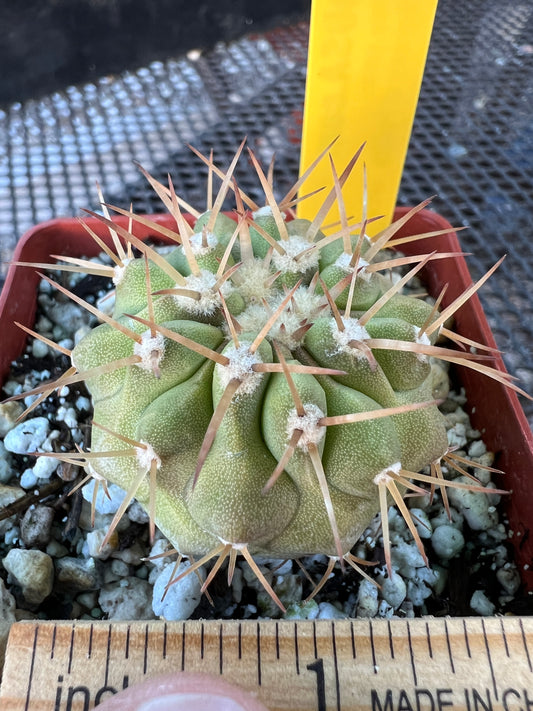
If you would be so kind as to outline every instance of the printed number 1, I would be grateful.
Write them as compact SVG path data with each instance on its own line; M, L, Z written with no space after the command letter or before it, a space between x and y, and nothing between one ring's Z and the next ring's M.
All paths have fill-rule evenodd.
M318 711L326 711L325 683L323 659L319 658L314 662L306 666L308 670L316 672L317 678L317 689Z

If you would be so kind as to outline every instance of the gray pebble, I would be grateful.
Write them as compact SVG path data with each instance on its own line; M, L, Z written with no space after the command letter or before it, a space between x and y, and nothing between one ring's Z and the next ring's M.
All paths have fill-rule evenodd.
M55 516L55 511L50 507L43 505L35 505L27 509L20 523L20 532L21 538L26 547L35 547L40 548L46 546L50 540L52 524Z
M16 621L15 612L16 604L13 596L6 587L3 580L0 577L0 620L11 623Z
M54 567L52 559L46 553L35 550L11 549L8 554L3 560L4 567L10 573L22 590L23 595L29 604L39 604L51 594L54 580Z
M358 594L356 614L357 617L367 618L374 617L377 613L379 604L378 599L378 587L365 579L360 582Z
M0 437L5 437L9 431L15 427L17 418L21 415L24 410L23 406L18 402L15 401L9 402L0 403Z
M100 577L94 559L90 558L86 560L67 556L65 556L56 561L56 580L62 589L66 589L73 592L80 592L97 589L100 584Z

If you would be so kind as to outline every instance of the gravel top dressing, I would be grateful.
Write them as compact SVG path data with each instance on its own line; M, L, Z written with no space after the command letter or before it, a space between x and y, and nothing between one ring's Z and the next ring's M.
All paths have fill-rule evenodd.
M392 506L389 516L393 577L387 576L379 516L373 522L352 551L357 558L368 561L363 577L347 565L343 573L337 564L313 599L307 599L328 569L328 557L315 556L297 561L259 559L260 569L287 610L284 616L244 559L238 557L230 588L224 564L203 595L200 590L212 564L166 587L190 562L178 560L166 539L157 530L154 545L149 544L148 514L134 501L105 545L101 547L110 523L126 493L111 483L107 494L79 467L50 458L29 456L31 452L65 452L88 447L92 404L83 384L73 384L49 396L18 425L15 420L32 401L0 403L0 556L3 566L0 581L0 602L6 622L28 618L51 619L109 619L120 620L208 618L279 618L410 617L424 615L460 615L531 614L531 599L522 592L519 572L512 560L511 532L500 507L500 493L482 494L460 489L447 489L449 515L439 491L405 498L431 564L426 565L402 516ZM446 415L449 443L457 457L465 457L465 475L474 475L487 489L496 489L491 470L494 457L468 421L464 393L450 390L448 371L441 363L433 363L433 397L442 400L441 410ZM95 318L41 281L35 330L69 350L95 324ZM18 394L62 373L69 366L68 359L38 340L30 339L25 354L14 363L2 397ZM58 277L76 295L110 309L109 281L102 277L71 275Z

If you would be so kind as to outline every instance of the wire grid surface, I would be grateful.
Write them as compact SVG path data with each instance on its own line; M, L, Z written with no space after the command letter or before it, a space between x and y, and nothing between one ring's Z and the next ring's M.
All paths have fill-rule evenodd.
M244 135L265 165L276 154L276 192L281 196L297 177L309 25L304 21L201 52L196 52L55 93L42 99L13 105L0 112L0 245L2 261L8 260L19 236L32 225L53 217L79 214L79 207L96 204L95 183L98 179L106 196L115 203L151 213L162 208L133 163L137 161L163 181L170 171L177 191L192 204L201 207L205 199L205 172L185 144L189 142L206 154L215 146L217 163L227 165ZM468 259L473 278L478 278L505 252L508 258L481 291L483 305L510 372L519 376L525 390L533 390L533 2L510 0L440 0L422 88L398 202L408 206L436 193L433 208L457 226L471 226L459 234L464 250L475 254ZM251 167L242 161L236 174L241 187L255 198L257 182ZM525 402L526 414L533 423L533 406Z

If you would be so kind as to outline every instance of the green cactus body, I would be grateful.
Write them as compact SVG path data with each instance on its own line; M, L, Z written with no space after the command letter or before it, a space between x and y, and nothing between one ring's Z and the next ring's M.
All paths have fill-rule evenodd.
M220 265L236 227L236 221L220 213L214 221L209 210L198 219L189 236L189 250L180 245L165 259L184 279L183 288L198 295L182 295L169 274L150 262L150 294L147 290L144 258L130 260L120 275L114 318L146 341L158 366L151 369L150 358L88 379L94 402L92 452L124 450L124 456L93 458L90 467L104 479L115 482L150 507L149 463L157 461L154 510L157 524L182 555L204 555L221 543L247 547L252 554L298 557L316 553L346 555L380 508L376 478L389 471L396 473L412 464L425 467L448 451L443 419L435 405L386 417L328 425L320 420L429 401L429 359L416 353L361 349L360 343L373 338L416 342L420 326L432 315L429 304L394 294L363 328L357 319L393 285L380 273L356 275L351 294L348 286L336 297L336 308L345 310L350 297L354 308L341 318L342 330L332 315L322 288L334 288L351 270L340 238L301 261L297 255L313 246L306 236L310 223L302 219L286 223L288 230L283 240L270 207L256 213L256 224L281 245L287 254L275 253L266 238L252 225L250 231L251 254L242 259L237 239L226 259L224 273L239 259L243 262L225 282L225 301L212 286L220 275ZM140 353L141 346L130 336L105 323L85 337L73 351L73 363L81 373ZM302 434L274 483L266 487L297 429ZM227 319L240 320L247 334L232 335ZM324 287L310 284L321 264ZM221 406L224 410L213 433L210 421ZM258 335L276 309L278 314L262 337ZM285 354L283 370L273 345ZM139 443L134 452L124 438ZM281 305L290 288L294 298ZM257 284L261 299L254 297L254 278ZM211 429L211 442L205 447L206 432ZM257 363L266 366L262 372L252 370ZM153 294L174 288L177 293ZM188 341L171 340L174 333ZM324 472L317 472L317 455Z
M86 378L94 403L94 428L86 468L93 477L120 485L129 493L120 515L134 495L148 509L151 518L181 554L207 559L241 551L253 565L252 555L294 558L320 553L352 563L351 549L377 513L384 515L392 500L402 506L402 497L415 473L426 467L440 472L439 461L449 454L444 419L432 398L430 355L445 350L434 348L440 325L438 312L425 302L403 294L373 265L377 250L368 238L348 232L345 223L337 236L327 238L312 222L285 218L290 209L274 203L267 189L267 206L237 221L219 211L230 181L227 175L213 209L202 214L188 228L173 196L171 209L180 228L175 249L162 258L147 246L141 259L119 254L121 266L114 267L116 297L114 314L84 337L71 354L74 367ZM123 229L119 234L128 242L129 234Z

